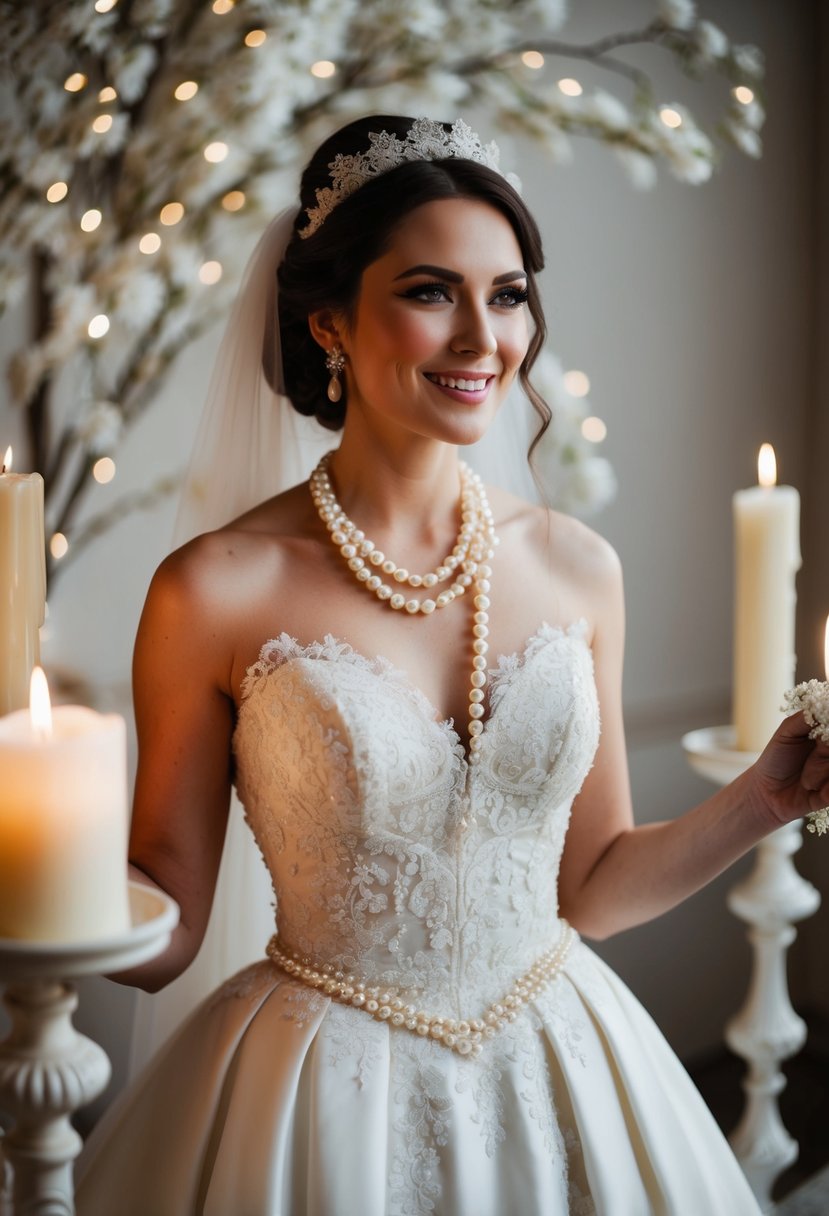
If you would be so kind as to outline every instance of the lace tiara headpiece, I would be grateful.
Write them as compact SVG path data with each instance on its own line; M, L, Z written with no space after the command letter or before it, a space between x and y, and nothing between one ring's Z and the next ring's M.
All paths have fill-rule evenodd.
M484 145L478 135L461 119L455 120L448 132L442 123L422 117L414 122L404 138L385 131L369 133L370 146L366 151L351 155L338 154L329 165L332 186L316 190L317 206L306 209L308 224L297 233L303 240L314 234L337 206L367 182L406 162L433 161L450 158L470 160L483 165L503 176L516 190L520 189L520 180L513 174L504 174L499 166L500 153L495 141Z

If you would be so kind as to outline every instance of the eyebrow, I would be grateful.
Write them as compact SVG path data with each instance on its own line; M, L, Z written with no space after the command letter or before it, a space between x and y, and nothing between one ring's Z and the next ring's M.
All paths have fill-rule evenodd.
M463 275L449 269L427 264L422 264L411 268L396 276L394 281L423 274L427 274L454 283L462 283L464 279ZM492 285L499 285L511 282L519 278L527 278L526 271L522 268L517 270L496 276L492 281Z

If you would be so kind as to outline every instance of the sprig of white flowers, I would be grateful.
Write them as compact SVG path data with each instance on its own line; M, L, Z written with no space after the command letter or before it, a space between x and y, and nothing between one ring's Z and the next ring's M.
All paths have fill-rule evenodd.
M783 711L788 713L803 712L806 723L811 727L808 737L829 744L829 682L814 679L801 683L784 695ZM807 831L821 835L829 833L829 808L822 808L817 811L807 813Z
M332 125L368 112L403 112L445 119L474 106L489 112L494 135L530 134L553 163L571 158L573 136L596 138L611 147L636 186L652 186L660 163L691 185L707 180L716 161L718 135L752 157L760 153L762 55L753 47L735 46L687 0L657 0L650 25L583 45L559 40L567 18L566 0L516 0L507 7L484 0L242 0L134 0L99 14L88 0L34 0L24 5L0 0L4 37L0 46L0 178L0 301L13 306L31 281L40 320L31 340L12 358L8 371L12 400L26 415L31 447L18 466L47 471L47 512L51 528L72 537L76 513L89 488L94 460L111 451L151 402L177 354L225 311L250 247L267 219L294 197L299 168ZM703 130L686 107L662 105L648 76L621 56L626 47L661 46L690 75L717 72L727 85L725 113L717 130ZM556 501L584 510L606 501L613 475L557 419L544 446L551 470L562 476ZM565 90L542 65L544 54L592 63L621 85L623 96L607 88ZM72 388L72 368L85 385L81 395Z

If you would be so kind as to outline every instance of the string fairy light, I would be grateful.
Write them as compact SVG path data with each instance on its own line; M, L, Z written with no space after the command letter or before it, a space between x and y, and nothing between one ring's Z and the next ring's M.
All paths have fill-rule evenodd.
M98 314L91 319L88 325L87 330L89 337L96 340L104 336L109 331L110 325L109 318L104 314Z
M179 202L171 202L164 205L161 209L159 216L160 222L166 226L172 226L180 222L184 215L185 211L184 206Z
M115 476L116 470L115 462L110 457L106 456L97 460L93 466L92 471L93 477L98 484L105 485L112 481Z
M110 130L113 124L113 117L109 114L101 114L96 117L92 124L92 130L98 134L104 134Z
M206 285L213 285L220 281L223 272L223 268L220 262L213 260L204 262L199 270L198 275L200 281Z
M197 93L199 89L197 81L187 80L181 82L176 88L173 95L176 100L185 101L192 99Z
M138 244L139 250L142 254L149 255L156 253L160 248L162 243L161 238L156 232L146 232L140 239Z
M210 163L220 163L225 160L229 152L228 145L222 141L214 141L207 145L203 150L203 157Z
M252 48L261 46L267 40L267 35L265 31L261 29L255 29L248 32L244 40L245 45Z
M315 78L324 79L332 77L337 71L336 65L333 61L327 60L320 60L313 63L310 68L310 72Z
M563 377L565 389L571 396L578 397L584 397L590 392L590 381L586 373L580 370L573 369L566 372Z
M86 75L80 72L74 72L64 81L64 89L69 92L78 92L82 90L88 82Z
M102 214L100 210L96 208L91 208L84 213L80 221L80 227L85 232L93 232L99 227L102 221Z
M51 184L46 191L46 197L48 202L55 203L62 201L68 194L68 186L66 182L58 181Z
M235 0L214 0L212 7L213 12L218 15L223 15L229 13L234 8Z
M117 4L118 0L95 0L95 10L100 14L104 14L112 10Z
M107 103L116 100L118 95L114 87L110 86L106 86L100 90L98 97L98 101L102 103Z
M545 61L543 54L534 50L527 50L521 56L521 60L525 66L533 70L538 70L544 67Z
M581 428L581 432L584 438L590 442L595 443L601 442L606 438L607 428L603 420L596 416L589 416L582 421Z
M572 78L562 78L557 82L559 90L567 96L574 97L580 96L583 92L583 88L579 82Z
M242 190L233 190L225 194L222 200L222 206L226 211L233 212L241 210L244 206L247 198Z
M738 86L733 89L733 95L737 101L744 105L748 105L753 102L755 96L753 90L746 86Z
M52 557L59 560L65 556L68 551L69 545L67 538L62 532L55 532L50 539L49 546Z
M660 109L659 114L660 118L664 125L672 129L678 129L682 124L682 117L679 112L671 107L665 106Z

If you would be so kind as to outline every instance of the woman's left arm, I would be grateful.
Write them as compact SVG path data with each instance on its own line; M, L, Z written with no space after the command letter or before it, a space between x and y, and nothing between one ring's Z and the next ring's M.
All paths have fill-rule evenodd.
M775 828L829 804L829 745L809 739L809 728L800 712L784 720L755 764L746 773L685 814L668 821L635 827L633 822L622 719L621 688L624 617L621 571L614 551L600 541L600 557L592 562L596 609L593 648L597 687L602 715L602 737L594 765L574 805L561 872L560 911L586 937L601 939L656 917L703 887Z

